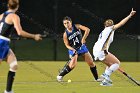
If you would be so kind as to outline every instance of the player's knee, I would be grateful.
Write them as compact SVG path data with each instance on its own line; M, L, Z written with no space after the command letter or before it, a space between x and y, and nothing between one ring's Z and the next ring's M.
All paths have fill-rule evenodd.
M72 69L74 69L76 67L76 63L71 63L70 65L69 63L69 67Z
M13 66L13 69L16 70L18 69L18 64L17 64Z
M120 61L116 63L118 64L119 65L120 65Z
M76 64L73 64L69 65L70 68L73 69L76 67Z
M89 61L87 62L90 67L95 67L96 66L94 62L93 61Z
M10 71L16 72L18 68L18 66L17 61L14 61L10 63Z
M116 63L118 68L120 67L120 62L118 63Z
M97 65L93 64L88 65L91 67L95 67Z
M117 62L112 63L112 66L114 64L118 64L119 67L120 65L120 61L115 61Z
M74 69L76 67L72 65L73 66L68 66L71 68L69 69Z
M75 67L77 64L77 58L73 58L69 64L69 66L71 69L75 68Z

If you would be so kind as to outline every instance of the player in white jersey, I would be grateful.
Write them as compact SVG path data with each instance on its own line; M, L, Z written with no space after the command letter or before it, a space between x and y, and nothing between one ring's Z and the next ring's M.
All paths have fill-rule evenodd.
M107 65L107 68L106 68L104 73L102 74L100 79L97 80L102 81L100 85L107 86L113 85L112 84L112 82L110 78L110 75L119 68L120 62L114 55L109 52L108 51L110 45L113 41L114 35L115 30L119 28L125 24L136 12L137 11L133 11L133 7L132 10L129 15L122 20L118 23L114 25L113 20L109 19L105 21L104 26L105 26L104 30L100 33L98 40L95 44L93 48L93 53L95 60L99 60L104 62L103 63Z

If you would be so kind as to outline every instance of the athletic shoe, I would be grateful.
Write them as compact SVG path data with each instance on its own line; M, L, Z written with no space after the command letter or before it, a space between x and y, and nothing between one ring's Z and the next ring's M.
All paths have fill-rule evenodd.
M5 89L4 93L15 93L13 91L7 92Z
M99 82L101 82L105 79L106 75L104 72L96 81Z
M112 86L112 82L106 79L104 79L101 83L100 85L103 86Z
M62 82L63 81L63 77L61 76L57 76L57 80L58 82Z
M104 73L100 76L99 80L101 81L102 80L103 81L105 79L112 83L112 79L111 81L110 76Z
M112 80L111 80L109 75L104 74L104 76L103 76L106 81L112 84Z
M104 80L104 76L103 78L102 75L96 80L98 82L102 82Z

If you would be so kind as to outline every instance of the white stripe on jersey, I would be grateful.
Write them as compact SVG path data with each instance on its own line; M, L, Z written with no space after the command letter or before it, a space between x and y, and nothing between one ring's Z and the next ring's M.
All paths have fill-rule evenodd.
M105 27L105 28L100 34L98 38L98 41L95 43L93 51L94 50L95 51L108 50L108 49L110 45L113 41L114 35L114 30L112 29L114 25L113 26L107 27Z
M10 41L10 39L1 35L0 34L0 39L7 40L5 41Z
M0 24L0 33L1 33L4 23L2 21Z

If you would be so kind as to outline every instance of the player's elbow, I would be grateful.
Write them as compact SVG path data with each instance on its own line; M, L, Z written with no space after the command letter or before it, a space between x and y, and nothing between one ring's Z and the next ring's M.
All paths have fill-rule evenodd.
M19 32L16 33L20 36L21 36L21 33Z
M21 31L17 31L17 33L20 37L22 34L22 32Z
M90 31L90 29L88 27L86 31L88 34Z
M15 28L17 32L18 35L21 36L23 32L21 28L18 28L16 25Z
M22 31L17 31L17 34L20 36L24 36L24 31L20 30Z
M90 29L88 27L87 32L88 35L90 33Z

